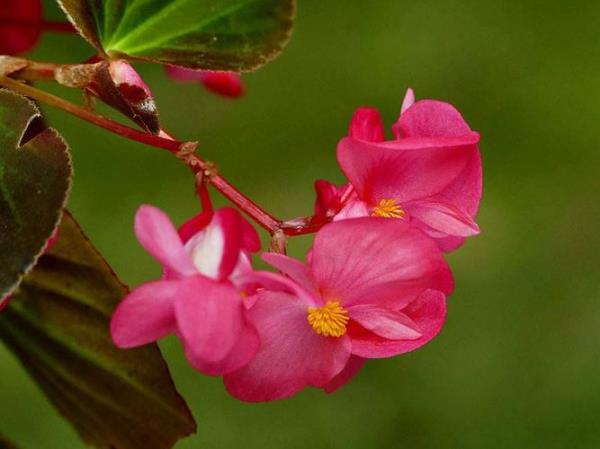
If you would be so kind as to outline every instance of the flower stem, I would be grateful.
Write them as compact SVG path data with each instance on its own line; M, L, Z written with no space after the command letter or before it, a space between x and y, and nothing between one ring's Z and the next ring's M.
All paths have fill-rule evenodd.
M157 136L134 129L112 120L108 119L56 96L4 76L0 76L0 85L8 88L40 102L59 108L77 117L125 138L154 147L167 150L182 159L195 174L202 172L216 189L267 231L272 234L281 228L281 222L269 214L248 198L224 178L216 173L214 165L202 159L193 153L197 146L197 142L182 142L174 139L164 132Z

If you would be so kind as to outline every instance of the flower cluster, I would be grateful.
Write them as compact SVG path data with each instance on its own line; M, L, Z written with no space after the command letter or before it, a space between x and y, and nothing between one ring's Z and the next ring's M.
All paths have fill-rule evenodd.
M401 116L393 127L394 139L386 142L382 121L377 111L367 108L358 109L352 120L349 135L341 140L337 150L338 162L349 183L341 186L318 180L314 221L322 224L304 263L279 253L263 253L261 258L279 273L253 270L250 256L261 248L257 233L235 210L227 208L203 212L177 230L163 212L151 206L142 206L136 215L135 232L141 244L163 267L162 279L137 287L120 303L111 323L113 341L120 347L136 347L175 333L181 341L190 364L202 374L223 376L225 387L234 397L251 402L284 399L309 386L333 392L357 374L367 359L392 357L417 349L439 334L446 317L446 300L453 290L452 274L442 254L460 246L466 237L480 232L474 220L481 196L481 164L478 146L479 135L472 131L455 108L444 102L425 100L416 102L410 89L402 106Z

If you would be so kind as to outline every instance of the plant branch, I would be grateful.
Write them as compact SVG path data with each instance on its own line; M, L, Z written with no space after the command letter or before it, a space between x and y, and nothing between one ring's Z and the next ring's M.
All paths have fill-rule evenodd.
M265 211L247 197L222 176L218 175L213 164L200 158L194 153L197 147L197 142L182 142L175 139L165 132L155 135L140 131L99 115L89 110L76 105L56 96L5 76L0 76L0 85L20 93L42 103L59 108L79 118L125 138L154 147L166 150L174 154L183 161L196 175L201 174L223 195L272 235L279 230L290 236L306 234L315 232L323 225L311 223L310 218L285 222L281 222Z

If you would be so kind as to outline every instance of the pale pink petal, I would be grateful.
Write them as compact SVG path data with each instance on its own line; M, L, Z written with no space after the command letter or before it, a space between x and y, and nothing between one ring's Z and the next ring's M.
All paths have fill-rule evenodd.
M187 291L184 281L159 281L146 283L135 289L119 303L112 317L110 328L113 341L118 347L125 348L136 347L153 342L165 336L175 332L174 302L177 297Z
M414 340L391 340L377 335L360 326L356 325L351 321L348 327L348 333L352 340L352 354L367 358L385 358L412 351L424 345L436 336L443 326L446 316L446 297L443 293L433 290L427 290L418 299L401 311L408 316L416 323L422 336Z
M383 122L380 114L375 108L363 107L356 110L352 118L349 128L349 137L370 142L381 142L385 140L385 134Z
M143 205L138 209L135 219L135 232L139 241L144 248L168 270L181 276L193 275L196 270L190 258L186 252L179 236L174 226L166 214L157 208L147 205Z
M327 225L318 232L314 242L311 269L316 284L324 299L339 299L346 306L369 303L385 305L397 310L415 299L424 289L433 288L450 293L454 288L451 273L434 241L428 237L421 231L410 226L404 220L380 218L359 218L351 220L342 220Z
M255 305L248 311L248 315L258 330L261 342L261 347L256 356L249 364L240 370L225 376L224 381L227 390L235 397L241 400L251 402L269 401L286 398L309 386L323 387L342 371L348 361L350 353L350 340L345 336L338 338L324 337L317 334L307 322L307 308L305 303L292 295L281 292L265 292L261 293Z
M415 103L415 96L414 92L412 88L408 88L407 90L401 106L401 115L409 108Z
M358 323L362 326L375 334L390 340L416 340L422 336L417 325L406 314L381 307L375 304L358 304L348 308L349 317Z
M383 199L395 199L401 204L409 201L427 198L442 191L462 172L470 158L478 138L475 133L464 137L405 139L376 144L349 138L342 139L338 146L338 161L344 173L354 187L360 199L373 206Z
M397 122L392 128L397 139L413 137L438 137L463 136L472 133L470 128L456 108L448 103L432 100L420 100L414 104L402 114Z
M175 303L175 313L178 331L186 349L186 353L193 367L200 363L213 364L221 362L227 357L237 342L245 323L242 299L234 287L227 283L219 283L201 275L186 280L187 291L180 293Z
M335 221L363 217L367 217L371 214L369 212L368 205L363 201L359 200L355 200L348 203L339 213L335 215L334 220Z
M297 260L282 254L274 253L263 253L261 256L264 261L270 265L276 268L284 274L288 276L306 290L313 293L315 290L314 282L309 267L305 264Z
M450 204L438 202L419 201L407 205L406 210L411 216L416 218L431 228L447 235L465 237L475 235L479 233L479 228L470 215L456 207Z
M185 247L199 272L213 279L222 280L227 278L236 266L239 258L242 234L241 223L242 218L236 210L229 208L223 208L215 212L211 222L204 231L191 238L187 243Z
M350 381L353 377L357 375L364 365L366 361L366 359L353 355L349 358L348 362L342 371L323 387L323 389L328 395L336 391Z

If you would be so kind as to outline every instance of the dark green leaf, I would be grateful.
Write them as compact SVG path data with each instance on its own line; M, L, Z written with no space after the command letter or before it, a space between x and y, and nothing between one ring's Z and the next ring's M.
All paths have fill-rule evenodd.
M24 97L6 90L0 90L0 298L4 298L16 288L22 278L33 266L59 222L69 192L72 170L68 146L54 129L45 129L37 107Z
M127 292L106 263L89 242L71 216L65 212L60 229L60 238L52 250L41 258L33 271L26 277L7 308L0 315L0 336L21 361L59 411L72 423L84 441L98 448L133 449L170 449L177 440L195 431L195 423L184 401L175 390L166 365L156 344L132 350L120 350L113 345L109 333L109 321L116 304ZM36 418L32 416L32 427Z
M255 69L279 54L289 39L293 25L296 0L73 0L57 0L83 36L99 50L112 56L178 65L201 69L243 71Z
M17 446L13 443L11 442L2 435L0 433L0 449L17 449Z

